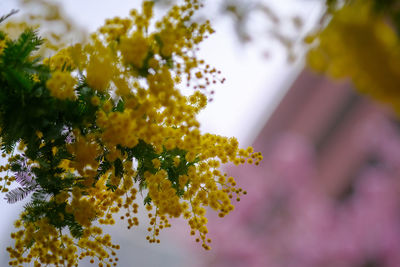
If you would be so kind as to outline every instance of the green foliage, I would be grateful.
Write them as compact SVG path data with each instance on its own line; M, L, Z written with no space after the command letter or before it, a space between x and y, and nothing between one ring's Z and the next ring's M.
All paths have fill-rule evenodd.
M61 228L68 227L73 237L79 237L82 233L82 227L75 221L74 216L65 211L65 203L57 203L48 197L56 195L62 191L71 191L74 186L82 186L79 182L81 178L73 174L60 177L66 171L58 166L63 159L72 159L72 155L67 151L66 137L71 134L72 128L87 130L87 124L94 124L97 108L90 104L90 99L95 93L82 81L77 88L78 99L74 101L57 99L51 96L45 84L51 75L49 67L42 64L40 59L34 54L43 42L34 30L28 29L21 34L17 40L8 40L4 49L0 56L0 127L1 147L4 152L11 153L18 142L26 144L25 156L32 161L36 161L38 165L33 166L30 171L35 180L32 184L19 187L8 192L6 198L9 203L15 203L33 192L31 202L25 206L24 220L28 222L34 222L46 217L51 225ZM11 170L16 173L24 171L20 160L21 156L17 155L11 163ZM57 153L52 151L57 147Z
M2 139L2 148L5 152L9 153L21 138L28 139L30 143L35 142L34 133L32 125L38 121L38 117L44 114L44 110L39 109L37 110L32 110L32 104L36 105L40 107L44 101L35 96L42 90L43 84L37 84L33 81L32 74L39 74L42 76L48 75L48 69L36 61L38 60L31 60L29 55L38 49L42 41L33 30L27 30L21 34L19 38L15 41L9 40L6 42L6 46L0 57L0 122L2 129L0 135Z

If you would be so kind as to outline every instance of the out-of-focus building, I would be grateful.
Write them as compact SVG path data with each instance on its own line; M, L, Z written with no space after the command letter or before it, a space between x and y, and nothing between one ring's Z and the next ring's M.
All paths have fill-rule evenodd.
M384 107L356 93L348 82L334 82L307 71L303 71L278 106L253 144L254 149L263 153L264 159L260 166L232 167L229 171L249 193L237 206L234 212L223 219L212 218L209 223L210 233L214 240L212 252L203 254L200 266L309 267L331 266L352 267L400 267L400 134L393 115Z
M324 77L305 70L300 75L272 115L254 143L255 147L260 150L268 157L277 141L288 135L296 136L313 148L318 175L317 183L328 193L336 196L346 194L362 168L377 163L378 157L377 153L379 138L391 128L397 134L395 127L393 115L386 109L354 91L351 84L347 82L334 82Z

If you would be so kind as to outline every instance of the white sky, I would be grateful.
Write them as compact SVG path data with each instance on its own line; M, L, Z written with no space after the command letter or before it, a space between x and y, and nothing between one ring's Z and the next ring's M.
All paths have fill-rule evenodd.
M216 30L215 34L202 45L201 55L207 62L221 70L226 82L222 85L215 88L214 100L199 116L203 131L229 136L236 136L244 147L250 144L262 127L284 93L302 67L302 59L295 64L287 64L285 51L280 44L265 39L266 43L260 44L241 45L236 41L231 25L226 18L218 19L218 23L213 25ZM122 0L107 1L103 0L70 0L63 1L68 15L90 32L96 30L103 22L105 18L116 16L127 16L133 5L137 5L142 1ZM293 15L300 15L303 19L306 28L310 28L315 22L321 9L321 0L289 0L273 1L264 1L281 17L288 18ZM0 210L7 211L7 216L0 219L0 237L8 236L11 223L15 218L21 204L9 205L0 199ZM15 4L16 0L0 0L0 15L7 13ZM4 253L5 242L0 242L0 266ZM255 26L261 23L256 19L251 22L255 31L260 30ZM263 55L266 48L271 56L267 60ZM145 242L143 238L139 238L139 242ZM10 213L10 207L14 209Z

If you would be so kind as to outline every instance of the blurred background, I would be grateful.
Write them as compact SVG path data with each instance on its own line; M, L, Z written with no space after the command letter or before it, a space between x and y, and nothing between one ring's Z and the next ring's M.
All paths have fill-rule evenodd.
M120 266L200 266L301 267L400 267L400 183L399 176L400 146L399 126L391 111L355 93L348 81L335 82L313 73L305 68L303 38L318 24L323 11L323 1L301 0L263 1L248 0L206 1L206 6L198 19L207 18L214 22L216 33L202 45L200 56L222 71L227 82L215 88L213 100L200 115L202 131L229 136L237 136L242 146L253 145L254 149L263 153L264 159L259 166L224 167L248 193L236 206L235 211L222 219L210 212L209 227L213 250L205 252L189 235L189 228L181 221L174 222L175 226L162 233L161 244L152 246L145 241L146 226L128 231L122 224L109 228L115 242L121 245ZM72 44L98 28L105 18L128 15L130 9L139 6L141 1L117 0L113 1L69 0L60 2L62 15L69 21L73 34L66 39ZM10 242L9 234L12 230L12 224L24 203L10 205L2 201L0 206L3 215L0 221L0 265L7 266L5 248ZM20 5L14 0L1 0L0 15L14 8L21 8L19 16L36 11L34 6ZM160 15L172 1L157 1Z

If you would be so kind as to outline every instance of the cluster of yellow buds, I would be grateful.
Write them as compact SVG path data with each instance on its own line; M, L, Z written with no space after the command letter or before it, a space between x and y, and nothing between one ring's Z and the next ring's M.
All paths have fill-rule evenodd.
M375 11L373 7L375 1L369 0L367 1L359 0L347 2L338 9L333 11L331 20L328 25L315 34L308 37L307 41L317 44L308 52L308 65L315 70L326 73L334 78L350 78L353 82L357 90L370 96L393 107L396 112L400 113L400 95L398 89L400 85L400 64L399 39L394 28L390 25L385 17L385 13Z
M11 258L10 265L17 266L33 262L35 266L51 265L60 266L78 266L78 261L86 257L102 266L117 265L118 259L114 256L118 246L111 243L111 237L93 224L114 225L116 217L127 222L128 229L139 224L138 214L137 192L145 193L144 203L148 212L149 222L147 241L159 244L159 234L162 229L171 226L169 219L183 216L191 227L191 232L206 250L210 249L207 226L206 208L210 207L223 217L235 208L231 199L238 201L247 192L237 186L235 179L220 171L221 164L232 162L237 165L246 163L258 165L262 158L261 154L254 152L252 148L240 149L237 139L209 134L201 134L196 116L207 104L210 84L225 80L220 78L220 72L208 65L196 55L199 43L213 31L208 21L201 23L193 21L193 15L202 5L199 0L186 0L180 5L175 5L157 22L153 17L154 1L144 1L141 12L132 9L128 18L114 18L106 21L105 25L92 35L89 43L73 45L44 60L43 65L47 66L50 75L38 75L31 79L38 88L44 84L49 92L48 96L40 91L50 103L58 103L59 108L80 118L75 118L59 111L54 124L48 123L20 149L21 153L39 155L40 159L32 159L28 164L34 173L30 186L25 192L37 190L34 201L28 206L15 226L22 229L12 234L16 246L8 248ZM17 158L11 158L5 169L23 172ZM182 81L186 82L187 90L192 90L192 94L186 97L179 88ZM58 130L51 130L49 125L53 125Z

